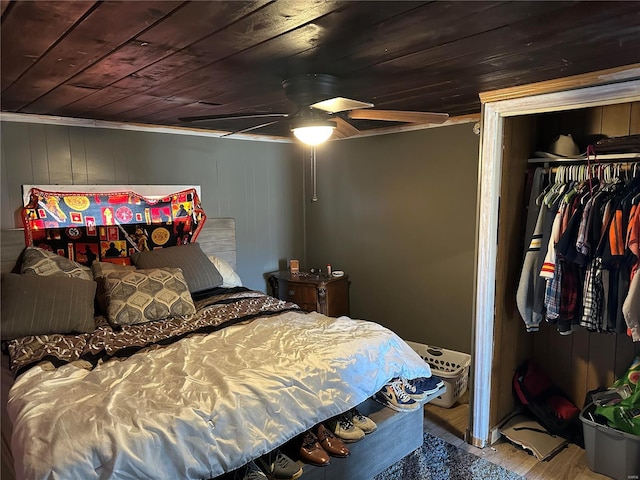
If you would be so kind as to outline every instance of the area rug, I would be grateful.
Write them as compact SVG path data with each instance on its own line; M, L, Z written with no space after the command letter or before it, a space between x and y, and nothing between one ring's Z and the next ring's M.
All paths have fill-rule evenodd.
M473 454L467 452L437 437L425 432L423 446L377 475L373 480L465 480L472 479L495 480L526 480L526 478Z

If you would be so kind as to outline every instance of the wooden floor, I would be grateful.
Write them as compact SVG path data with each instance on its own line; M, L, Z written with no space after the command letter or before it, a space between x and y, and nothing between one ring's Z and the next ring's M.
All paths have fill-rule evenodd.
M562 450L549 460L541 462L525 450L509 442L503 438L493 445L482 449L477 448L468 444L464 441L464 435L468 425L469 406L468 401L468 394L464 394L452 407L448 409L429 404L425 405L425 430L449 442L518 474L523 475L529 480L608 480L609 477L593 472L588 468L586 461L586 454L584 450L573 444Z

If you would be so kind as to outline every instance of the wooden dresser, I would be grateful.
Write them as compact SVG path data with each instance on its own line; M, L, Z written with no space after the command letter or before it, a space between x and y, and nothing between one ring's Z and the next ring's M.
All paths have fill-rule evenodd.
M274 297L298 304L304 311L315 311L332 317L336 317L344 315L349 316L349 283L348 275L337 277L325 275L319 275L303 272L292 274L288 271L281 271L270 274L269 281Z

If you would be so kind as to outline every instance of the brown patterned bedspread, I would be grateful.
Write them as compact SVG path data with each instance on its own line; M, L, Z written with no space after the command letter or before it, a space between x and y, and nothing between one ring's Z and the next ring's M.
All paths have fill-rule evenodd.
M22 337L8 342L11 370L16 376L40 362L47 361L56 367L82 359L92 366L115 357L127 357L145 348L156 347L172 343L185 337L196 334L206 334L239 322L292 310L300 310L297 305L277 299L258 291L247 290L233 293L221 293L196 301L196 314L171 319L134 325L129 325L115 328L109 325L103 317L96 317L97 328L93 333L74 335L51 334Z

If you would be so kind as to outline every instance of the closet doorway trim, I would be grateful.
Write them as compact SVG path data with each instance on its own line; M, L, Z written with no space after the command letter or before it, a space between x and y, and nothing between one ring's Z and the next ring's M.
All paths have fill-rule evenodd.
M476 290L474 306L473 360L473 389L468 442L479 447L485 447L495 440L494 425L490 425L490 408L494 343L493 339L495 306L497 245L498 237L498 210L501 180L504 121L506 117L576 109L640 101L640 79L587 87L576 82L575 89L483 103L482 132L480 151L476 249Z

